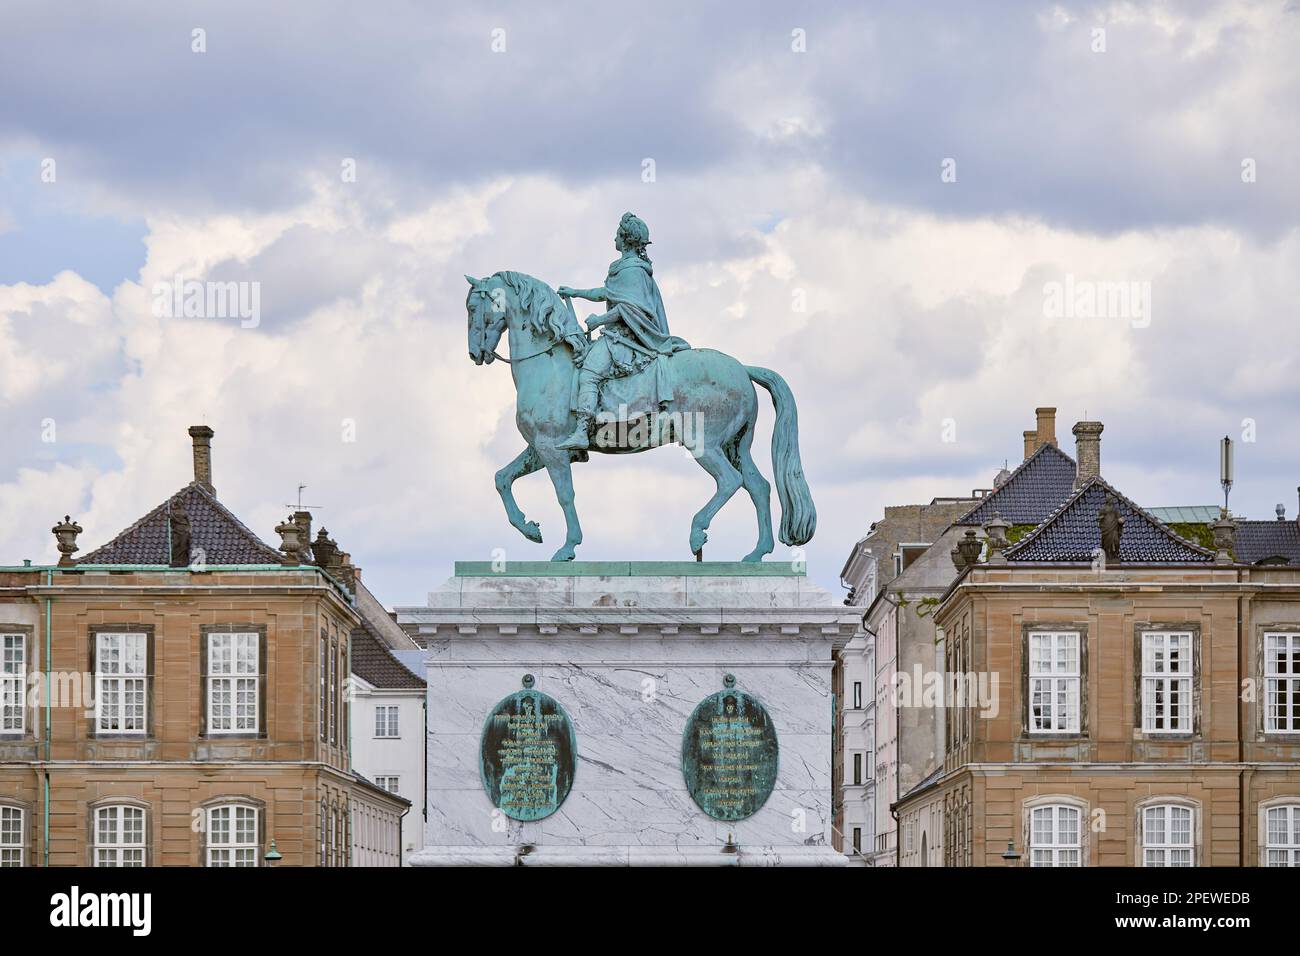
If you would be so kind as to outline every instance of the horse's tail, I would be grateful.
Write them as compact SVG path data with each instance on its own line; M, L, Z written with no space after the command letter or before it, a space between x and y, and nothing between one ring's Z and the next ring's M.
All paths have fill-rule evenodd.
M779 533L780 541L791 546L803 545L813 537L816 526L816 511L804 474L799 453L797 409L793 395L784 379L774 371L759 367L745 366L751 380L766 389L770 394L775 408L776 418L773 428L772 453L776 488L782 511Z

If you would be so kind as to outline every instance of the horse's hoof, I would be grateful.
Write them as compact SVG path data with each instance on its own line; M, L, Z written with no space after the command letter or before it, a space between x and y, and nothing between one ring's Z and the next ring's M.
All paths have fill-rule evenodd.
M573 550L569 548L562 548L553 555L551 560L554 562L567 561L573 561L575 558L575 554Z
M690 549L693 554L698 554L702 549L708 538L707 533L701 529L696 529L692 531L690 538Z
M760 563L767 552L760 551L756 550L742 558L742 563Z
M538 523L534 521L527 521L520 530L527 539L536 543L542 543L543 539Z

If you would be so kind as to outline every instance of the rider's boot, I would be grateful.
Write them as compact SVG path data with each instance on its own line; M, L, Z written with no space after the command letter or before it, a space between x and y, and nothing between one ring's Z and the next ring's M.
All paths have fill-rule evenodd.
M592 422L595 416L600 377L595 373L585 368L579 372L579 387L576 412L577 424L573 434L555 446L560 449L571 450L584 450L589 448L589 435Z

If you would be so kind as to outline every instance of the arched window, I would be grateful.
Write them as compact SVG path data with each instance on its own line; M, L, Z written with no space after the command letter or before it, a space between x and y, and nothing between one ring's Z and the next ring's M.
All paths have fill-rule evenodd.
M26 829L26 817L23 807L8 805L0 805L0 867L21 867L25 865Z
M259 831L259 809L246 804L230 803L209 807L208 813L206 865L212 867L255 867L259 865L258 854L260 846Z
M1087 865L1089 853L1087 829L1084 824L1088 814L1088 804L1084 800L1068 795L1044 795L1026 801L1023 805L1023 838L1028 851L1028 865L1032 867L1077 867Z
M146 810L141 807L126 805L108 805L95 808L93 830L93 862L95 867L144 867L146 862Z
M1300 867L1300 802L1293 797L1280 801L1272 801L1261 806L1260 814L1261 854L1261 864L1270 867Z
M1081 865L1081 814L1077 807L1054 804L1034 808L1030 811L1031 817L1030 865L1034 867L1075 867Z
M1188 801L1173 802L1164 797L1140 806L1138 814L1138 823L1141 829L1141 865L1148 867L1191 867L1197 865L1197 824L1198 806Z

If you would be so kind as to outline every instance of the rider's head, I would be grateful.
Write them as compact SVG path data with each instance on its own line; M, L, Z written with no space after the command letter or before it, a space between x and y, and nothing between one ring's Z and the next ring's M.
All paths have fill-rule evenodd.
M645 222L631 212L626 212L620 222L617 236L622 242L623 248L632 248L641 258L649 260L645 249L650 243L648 228Z

